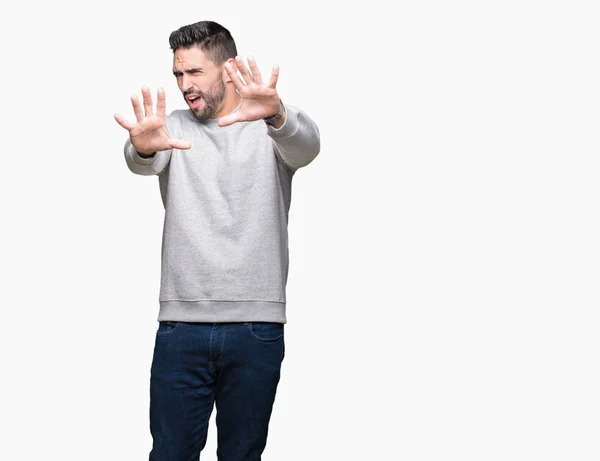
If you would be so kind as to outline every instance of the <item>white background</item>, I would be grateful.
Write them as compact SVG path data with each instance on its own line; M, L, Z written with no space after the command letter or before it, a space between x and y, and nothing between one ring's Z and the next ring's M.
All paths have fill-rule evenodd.
M600 270L599 217L600 28L594 1L515 1L323 2L103 2L19 2L1 14L2 72L2 252L1 419L3 430L0 460L146 460L152 443L148 425L149 376L157 319L163 210L156 177L135 176L127 168L121 151L127 134L112 118L115 111L133 119L129 96L144 85L166 88L168 111L185 106L171 73L170 32L186 24L210 18L231 30L242 56L255 55L264 76L276 62L282 67L278 87L282 99L305 110L319 125L322 137L320 157L295 175L290 216L290 262L286 355L264 460L525 460L600 460L599 283ZM215 460L216 433L212 425L203 460Z

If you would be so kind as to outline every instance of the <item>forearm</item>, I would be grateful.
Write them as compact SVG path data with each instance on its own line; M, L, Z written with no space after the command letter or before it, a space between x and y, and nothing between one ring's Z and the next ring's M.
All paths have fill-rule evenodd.
M314 160L320 150L320 137L319 130L315 122L308 117L308 115L301 110L291 105L285 105L286 109L284 115L275 126L269 126L268 129L269 134L275 142L279 157L290 167L295 170L307 165Z

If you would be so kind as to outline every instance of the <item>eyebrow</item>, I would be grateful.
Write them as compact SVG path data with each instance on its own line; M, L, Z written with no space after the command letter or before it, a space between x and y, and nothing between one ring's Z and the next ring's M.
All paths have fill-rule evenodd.
M177 76L183 74L183 72L190 73L199 72L203 71L204 70L200 67L195 67L197 68L184 69L182 73L182 71L178 70L173 70L173 75Z

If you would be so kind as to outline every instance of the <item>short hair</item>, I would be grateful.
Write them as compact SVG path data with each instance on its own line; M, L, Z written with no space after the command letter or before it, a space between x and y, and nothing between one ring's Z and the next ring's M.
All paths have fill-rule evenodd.
M180 27L178 30L172 32L169 37L169 44L174 54L177 49L188 49L197 46L218 66L230 58L236 58L237 52L235 42L231 34L226 28L215 22L211 21L201 21L196 23Z

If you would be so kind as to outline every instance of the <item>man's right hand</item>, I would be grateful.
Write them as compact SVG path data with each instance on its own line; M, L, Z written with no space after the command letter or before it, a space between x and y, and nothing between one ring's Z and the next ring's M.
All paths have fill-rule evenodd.
M157 109L154 115L152 97L148 87L142 87L142 91L144 110L143 112L139 101L137 95L132 95L131 100L137 121L137 124L128 123L120 114L114 114L116 121L129 132L131 143L138 153L145 155L150 155L156 152L173 149L191 149L191 144L187 141L171 139L166 129L166 122L165 115L166 107L165 94L163 89L159 88L157 92Z

